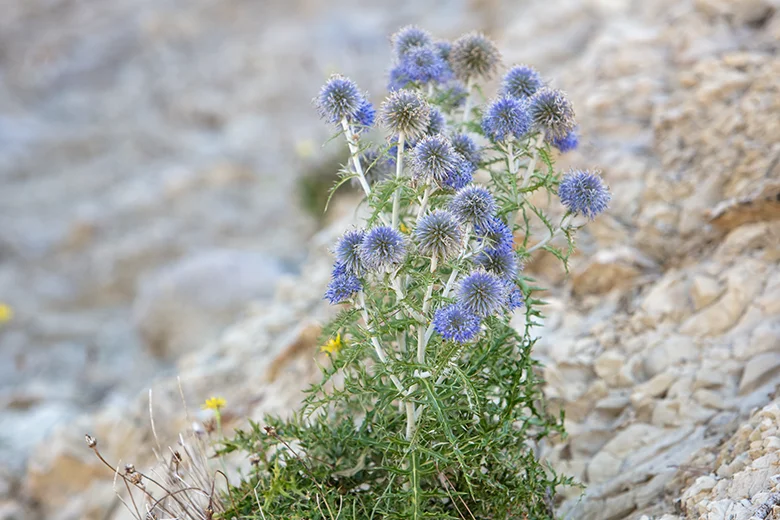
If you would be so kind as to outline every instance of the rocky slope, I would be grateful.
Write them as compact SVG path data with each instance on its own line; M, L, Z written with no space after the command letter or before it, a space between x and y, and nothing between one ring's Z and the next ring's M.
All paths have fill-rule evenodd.
M778 491L777 387L780 382L780 114L779 5L769 0L726 1L704 0L641 2L614 0L527 2L521 12L497 2L476 2L471 7L499 40L507 61L531 62L570 93L578 110L584 145L559 163L601 168L614 193L612 210L583 234L570 277L562 278L543 255L527 268L553 287L537 353L546 363L547 398L566 410L568 436L542 449L549 461L588 485L582 498L575 489L560 505L561 517L581 519L659 518L748 519ZM213 393L228 399L228 426L242 417L285 412L295 406L305 382L316 376L314 339L318 324L331 312L320 300L331 267L326 247L352 217L348 210L335 210L345 216L314 237L299 275L283 276L272 300L257 304L218 340L182 356L176 364L183 392L191 407ZM150 460L149 396L146 392L134 398L119 397L99 411L62 425L34 451L22 480L7 490L6 511L20 511L19 497L45 518L123 518L127 514L113 495L110 477L84 445L83 432L96 434L107 458L144 464ZM158 436L172 442L177 432L188 428L176 378L167 377L153 384L153 406Z

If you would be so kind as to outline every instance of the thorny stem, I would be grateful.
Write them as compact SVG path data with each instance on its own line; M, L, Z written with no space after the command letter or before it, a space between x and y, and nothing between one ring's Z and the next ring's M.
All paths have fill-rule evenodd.
M405 136L404 132L399 132L398 137L396 164L396 181L399 181L402 175L403 169L403 164L402 160L405 142ZM391 224L393 229L396 229L398 225L399 212L400 208L400 186L395 191L393 196L392 217Z
M545 246L547 244L553 239L559 235L560 235L564 227L568 224L572 217L570 214L566 214L563 218L557 229L549 233L549 235L544 239L530 248L526 250L526 253L530 253Z
M346 119L347 118L342 118L341 123L350 152L351 157L356 171L358 175L358 179L365 193L367 198L371 195L371 190L366 180L359 157L359 150L357 146L353 141L354 134L351 129ZM387 225L387 222L384 216L380 212L379 217L383 224Z
M422 322L418 329L417 360L419 364L425 364L425 350L427 345L427 341L425 331L425 322ZM430 300L435 282L433 279L427 289L423 300L422 313L425 318L430 308L431 301ZM430 272L433 274L437 268L438 258L434 255L431 260Z
M390 379L401 394L405 394L405 389L399 379L390 370L388 363L388 359L381 344L375 334L370 320L365 302L365 297L362 290L358 294L360 309L367 328L370 334L371 342L380 361L388 371L390 375Z
M543 145L544 135L541 133L539 133L532 145L532 151L533 149L531 160L530 160L523 176L523 180L521 185L521 189L525 189L530 182L533 176L535 169L538 156L538 149Z
M427 208L428 202L432 189L429 183L425 189L418 213L417 218L417 224L424 214Z

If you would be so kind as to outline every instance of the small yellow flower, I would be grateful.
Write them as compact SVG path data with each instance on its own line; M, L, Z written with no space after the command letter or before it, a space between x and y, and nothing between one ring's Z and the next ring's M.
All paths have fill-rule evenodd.
M217 412L226 405L226 399L219 397L211 397L206 400L202 407L205 410L213 410Z
M409 229L404 223L400 223L399 228L401 232L405 234L409 234L410 230Z
M14 316L13 309L9 305L2 302L0 302L0 324L5 323L13 319L13 314Z
M337 353L342 349L343 345L341 338L340 333L338 333L335 339L331 339L324 345L319 349L323 352L326 352L332 355L333 354Z

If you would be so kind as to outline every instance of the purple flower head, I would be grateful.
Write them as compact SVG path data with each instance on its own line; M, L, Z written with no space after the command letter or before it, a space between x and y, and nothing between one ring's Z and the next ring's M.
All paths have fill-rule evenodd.
M351 298L362 289L362 283L355 275L348 273L334 275L334 276L329 284L324 297L332 304L339 304ZM339 268L337 267L334 272Z
M511 311L520 308L524 306L524 296L522 292L518 286L514 283L510 282L508 285L507 309Z
M361 131L367 128L372 127L375 121L376 111L370 101L363 97L360 106L353 119L358 126L357 131Z
M513 138L522 138L531 128L531 120L528 108L528 103L523 99L504 96L493 101L487 108L483 117L482 127L487 137L496 142L504 141Z
M359 248L359 257L365 267L372 270L388 270L403 261L406 255L406 245L403 236L397 231L387 226L380 226L367 231Z
M473 32L460 37L453 43L450 51L449 58L452 68L458 78L464 81L477 77L489 78L497 70L500 59L500 54L495 44L481 33Z
M443 210L436 210L421 218L414 232L415 240L418 245L419 252L425 256L436 257L440 260L445 260L454 256L459 252L462 238L462 233L460 227L451 213Z
M510 228L504 221L497 217L493 217L475 229L477 236L480 241L485 241L487 247L498 250L501 249L512 249L514 241L514 237Z
M454 150L458 153L462 155L464 159L472 165L474 170L478 169L481 158L480 148L468 134L464 133L456 133L450 137Z
M444 186L445 186L457 191L463 188L472 182L473 178L473 173L475 170L472 164L464 159L463 159L461 155L456 153L458 158L456 167L444 181Z
M573 214L583 214L591 220L607 209L611 198L609 190L599 175L590 171L570 170L562 179L558 188L558 194L563 205Z
M403 132L409 139L415 139L424 133L429 123L430 106L420 94L410 90L403 89L392 92L381 106L382 120L389 129L395 133Z
M399 59L403 58L412 50L416 48L428 46L432 44L432 37L430 33L414 25L407 25L399 30L391 36L391 41L394 52Z
M432 82L438 83L446 80L451 77L451 72L448 65L439 55L433 46L425 46L423 47L415 47L409 50L403 57L400 64L403 68L405 76L411 80L424 84Z
M562 91L544 87L531 96L529 110L534 125L540 130L544 132L547 140L562 139L566 137L568 133L572 131L576 125L574 110L570 102Z
M483 270L476 270L471 273L460 282L457 294L457 301L464 309L481 317L485 317L495 313L505 304L507 296L507 286L505 281L499 277Z
M505 248L498 249L488 248L479 253L475 259L475 263L487 271L500 277L509 280L514 280L518 272L518 266L516 257L514 250Z
M434 315L433 322L434 330L440 334L444 339L463 343L467 342L474 338L479 332L480 328L481 318L472 312L466 310L463 306L456 304L451 304L437 310Z
M412 81L407 75L406 69L402 63L394 66L389 72L388 91L394 91L403 89L409 87Z
M493 197L487 189L477 185L469 185L458 191L450 202L450 209L457 219L463 224L470 224L476 227L485 226L494 217L496 210L496 205Z
M363 266L359 254L359 249L365 235L365 231L358 229L345 232L337 241L334 253L338 265L343 267L346 272L356 275L360 275L363 271Z
M578 135L575 129L569 132L564 138L558 139L553 139L551 143L554 147L555 146L562 154L577 148L579 143L578 140Z
M443 185L447 178L455 171L458 166L459 157L455 152L449 139L440 133L432 136L427 136L417 143L412 153L412 169L417 177L426 179L439 185Z
M353 120L361 108L362 104L365 100L359 91L357 86L351 79L336 74L331 76L322 88L319 95L315 100L315 104L320 115L324 119L329 122L338 123L343 119Z
M501 96L508 96L518 98L524 98L532 96L535 92L543 86L543 83L540 75L534 68L524 65L516 65L507 72L502 81L500 92Z

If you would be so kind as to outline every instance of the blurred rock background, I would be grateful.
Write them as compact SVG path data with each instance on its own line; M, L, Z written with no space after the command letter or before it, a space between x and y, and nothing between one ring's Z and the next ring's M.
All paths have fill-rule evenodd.
M92 432L111 461L149 463L151 446L147 389L153 388L158 433L168 443L187 427L176 375L192 409L213 393L228 398L228 419L289 411L313 376L317 324L331 312L320 300L331 267L326 248L353 217L353 201L341 200L325 218L306 209L311 183L336 166L343 152L336 142L320 148L329 135L309 103L328 72L343 71L380 101L390 54L387 36L402 24L418 23L444 39L478 27L496 38L507 62L531 63L573 98L583 134L581 150L558 160L560 166L600 167L614 194L612 211L584 232L568 279L542 255L529 268L553 288L538 354L545 361L549 400L566 409L569 438L542 448L549 461L589 485L582 500L574 490L560 512L579 519L662 518L745 519L778 485L769 477L780 472L776 388L780 380L780 59L780 4L775 0L561 0L414 2L195 0L9 0L0 19L0 300L14 307L15 319L0 330L0 518L125 518L127 514L114 495L110 475L84 446L83 433Z

